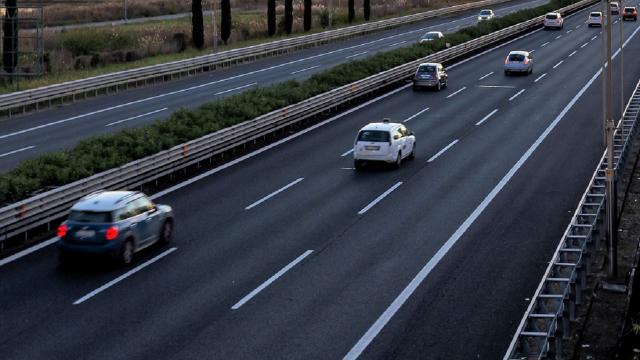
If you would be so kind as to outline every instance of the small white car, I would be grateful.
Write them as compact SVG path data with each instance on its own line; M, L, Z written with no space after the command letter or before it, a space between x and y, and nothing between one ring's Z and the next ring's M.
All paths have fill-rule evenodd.
M620 6L618 2L612 2L611 1L610 6L611 11L610 9L612 15L619 15L620 11Z
M411 159L414 157L415 145L415 135L402 124L398 123L392 123L389 119L385 119L381 122L371 123L365 126L359 131L354 143L354 166L356 170L361 170L365 163L374 162L380 162L393 164L395 168L399 168L404 159Z
M506 58L504 62L504 71L507 76L513 73L518 73L531 74L533 71L533 58L530 52L526 51L511 51Z
M492 10L488 9L485 9L481 10L477 18L478 22L490 20L494 18L495 16L494 12Z
M560 13L556 12L550 12L545 15L544 21L543 25L545 29L555 28L556 29L562 29L563 27L563 21L564 21Z
M588 27L597 26L602 26L603 24L603 19L602 12L591 12L588 17L587 22Z
M419 43L425 43L444 38L444 34L442 32L436 31L430 31L423 35L419 41Z

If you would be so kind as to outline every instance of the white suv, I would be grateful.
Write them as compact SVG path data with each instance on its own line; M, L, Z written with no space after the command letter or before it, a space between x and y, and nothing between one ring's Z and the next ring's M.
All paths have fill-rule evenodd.
M411 159L414 157L415 144L415 138L414 133L410 131L402 124L390 122L387 118L381 122L371 123L362 128L358 133L354 145L354 166L356 170L361 170L365 162L379 162L392 163L396 168L400 167L402 160L406 158Z
M554 28L562 29L563 27L563 19L560 13L556 12L546 13L544 20L544 27L545 29Z
M603 24L603 17L601 12L591 12L588 17L587 22L588 27L597 26L602 26Z

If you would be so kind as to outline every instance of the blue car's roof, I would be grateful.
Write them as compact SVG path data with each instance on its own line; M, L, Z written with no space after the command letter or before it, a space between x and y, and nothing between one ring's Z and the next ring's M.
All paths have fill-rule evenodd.
M75 211L85 211L104 212L118 210L123 204L123 200L141 196L142 194L138 192L128 191L103 191L88 195L79 200L71 209Z

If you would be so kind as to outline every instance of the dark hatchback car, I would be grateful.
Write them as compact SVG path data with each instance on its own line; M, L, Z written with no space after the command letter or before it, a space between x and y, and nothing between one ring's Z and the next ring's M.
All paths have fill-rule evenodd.
M637 21L637 17L638 15L636 7L625 7L623 10L622 20L630 20Z
M126 265L131 263L135 253L157 242L168 243L171 239L173 231L174 219L172 208L166 205L155 205L144 193L127 191L101 191L87 196L79 200L71 209L67 220L58 227L58 237L59 261L64 264L72 255L91 254L108 256L117 259L121 264Z

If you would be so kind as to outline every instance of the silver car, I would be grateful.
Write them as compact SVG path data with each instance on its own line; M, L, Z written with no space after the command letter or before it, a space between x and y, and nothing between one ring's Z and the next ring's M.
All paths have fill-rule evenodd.
M478 22L487 21L493 19L495 16L494 12L492 10L488 9L485 9L481 10L477 18Z
M441 88L447 86L448 76L445 69L442 64L436 63L423 63L418 66L418 68L412 80L413 84L413 89L417 90L422 87L432 87L437 90L441 90Z
M444 34L442 32L436 31L431 31L429 32L428 32L424 35L422 37L419 41L419 43L425 43L444 38Z
M504 64L504 71L507 76L513 73L518 73L531 74L533 71L533 61L532 54L527 51L511 51L506 58Z

